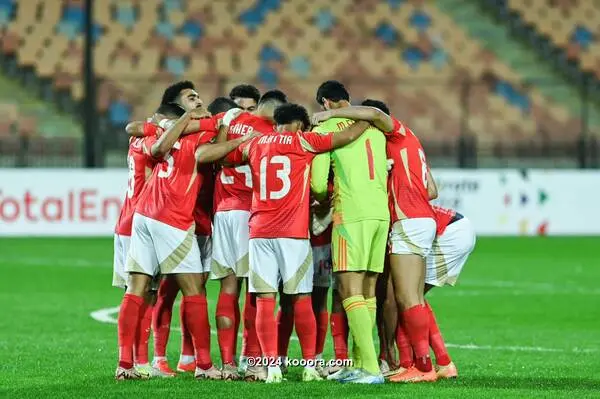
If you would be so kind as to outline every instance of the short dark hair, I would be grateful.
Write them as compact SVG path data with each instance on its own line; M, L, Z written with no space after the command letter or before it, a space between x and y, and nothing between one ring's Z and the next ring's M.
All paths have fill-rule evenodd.
M213 115L228 111L233 108L239 108L239 106L231 99L227 97L218 97L209 104L207 108L209 112Z
M291 103L287 103L279 106L275 109L274 116L274 120L278 125L282 125L291 123L295 121L300 121L304 124L304 128L307 129L310 127L310 121L309 116L307 110L303 106L296 104Z
M317 91L316 98L317 103L321 105L323 104L323 100L327 99L331 101L337 102L342 100L349 101L350 97L348 92L345 87L341 82L334 80L330 80L325 82L320 85Z
M177 105L172 103L170 104L161 104L156 111L157 114L160 114L165 116L168 118L178 118L182 116L185 112L184 109Z
M232 88L229 94L230 99L243 98L250 98L254 100L257 104L261 96L260 91L255 86L247 84L240 84Z
M170 86L165 90L161 101L161 105L168 104L176 102L182 91L186 89L190 89L195 90L195 86L194 86L193 82L185 80L187 81L181 81L174 84Z
M287 97L282 91L278 90L269 90L262 95L258 103L259 104L264 104L270 102L275 102L280 104L284 104L287 103Z
M373 107L378 109L385 113L385 114L390 115L390 111L386 104L383 102L378 100L370 99L365 99L361 104L361 105L366 106Z

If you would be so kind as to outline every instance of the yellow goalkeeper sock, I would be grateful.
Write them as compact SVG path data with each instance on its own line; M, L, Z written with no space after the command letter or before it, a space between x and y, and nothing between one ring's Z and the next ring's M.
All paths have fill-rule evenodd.
M365 299L362 295L356 295L343 300L343 304L348 320L349 327L353 337L354 342L360 355L361 367L372 374L379 374L380 372L374 345L372 334L372 325L371 320Z

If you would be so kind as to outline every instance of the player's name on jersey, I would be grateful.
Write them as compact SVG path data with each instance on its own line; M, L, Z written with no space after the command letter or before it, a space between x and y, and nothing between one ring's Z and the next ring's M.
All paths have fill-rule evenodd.
M246 135L251 134L254 132L254 128L251 126L244 124L235 124L229 128L228 133L230 134L243 136Z
M277 143L282 144L291 145L293 141L293 137L288 135L270 135L268 136L263 136L259 138L258 144L270 144Z

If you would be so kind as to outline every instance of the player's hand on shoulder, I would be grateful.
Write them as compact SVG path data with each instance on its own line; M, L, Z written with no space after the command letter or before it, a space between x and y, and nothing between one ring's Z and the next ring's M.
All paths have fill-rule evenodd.
M318 124L331 118L333 114L329 111L322 111L320 112L314 113L311 118L311 124L314 125L318 125Z
M243 136L242 137L242 142L246 142L254 138L262 136L263 135L259 132L255 131L251 133Z

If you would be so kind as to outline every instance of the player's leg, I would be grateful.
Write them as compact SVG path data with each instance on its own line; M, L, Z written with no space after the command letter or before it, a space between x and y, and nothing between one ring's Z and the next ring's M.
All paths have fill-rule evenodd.
M282 367L282 371L285 375L287 372L287 361L288 349L291 337L294 327L294 308L292 296L288 295L283 292L283 282L281 282L279 286L279 311L277 315L278 343L278 354Z
M213 365L210 353L210 328L205 288L206 274L203 269L199 247L192 226L186 231L174 228L163 223L155 222L152 226L152 231L162 274L173 274L183 294L180 311L182 319L182 328L188 329L194 347L196 360L196 378L221 379L221 373Z
M277 361L277 325L275 317L276 298L279 274L278 261L273 245L273 240L256 238L249 241L249 258L250 262L249 279L249 292L256 294L256 331L262 353L262 357L268 359L266 383L277 383L282 381L282 373Z
M377 383L384 381L380 377L380 372L372 334L372 328L374 321L368 308L375 309L375 304L368 305L366 300L373 301L375 296L375 287L376 277L366 275L368 264L368 255L363 251L370 246L370 239L365 238L370 235L370 231L365 231L364 221L334 226L332 236L332 248L333 270L338 273L339 291L343 299L342 303L348 319L349 328L353 338L353 343L357 346L357 350L360 355L360 371L360 376L355 373L343 381ZM365 286L371 297L365 299ZM372 281L372 289L370 282L365 283L365 279ZM355 364L359 359L354 358Z
M293 306L294 324L301 348L302 356L307 363L303 371L303 382L321 380L315 364L317 334L316 329L316 320L313 310L311 294L313 290L313 280L314 270L312 250L308 239L301 239L281 238L275 240L276 251L281 278L283 282L283 293L292 296Z
M464 217L448 225L445 232L434 240L431 253L427 257L427 266L425 282L425 293L429 292L433 287L447 285L454 285L465 263L475 244L475 234L469 220ZM454 378L458 376L457 370L449 355L431 306L427 303L430 321L429 343L435 355L438 378Z
M313 311L315 315L317 326L316 351L316 358L321 360L328 328L329 318L329 313L327 307L327 296L331 282L331 244L321 246L312 247L313 255L313 263L314 269L312 297Z
M173 276L161 276L158 288L156 303L154 307L153 318L154 346L154 353L153 366L164 372L173 373L168 364L167 357L167 345L170 333L170 329L172 317L172 313L175 300L179 291L179 287Z
M391 377L389 381L398 382L432 381L436 378L429 355L429 318L424 300L425 258L430 248L435 235L435 220L427 218L400 220L393 225L390 237L391 244L390 265L396 299L399 308L402 312L402 322L415 355L415 366L403 373Z
M126 379L133 379L148 378L150 374L134 369L134 341L141 318L141 311L144 304L144 298L149 288L151 277L157 273L158 262L147 225L147 219L135 213L133 220L133 233L130 247L126 263L125 270L128 274L127 289L120 306L118 324L119 364L114 377L119 380Z
M330 320L331 328L331 333L333 341L335 359L348 359L348 338L349 330L348 323L342 303L342 300L336 287L333 287L332 291L331 312ZM334 370L329 370L330 374L339 370L339 367ZM335 275L332 285L336 286Z

